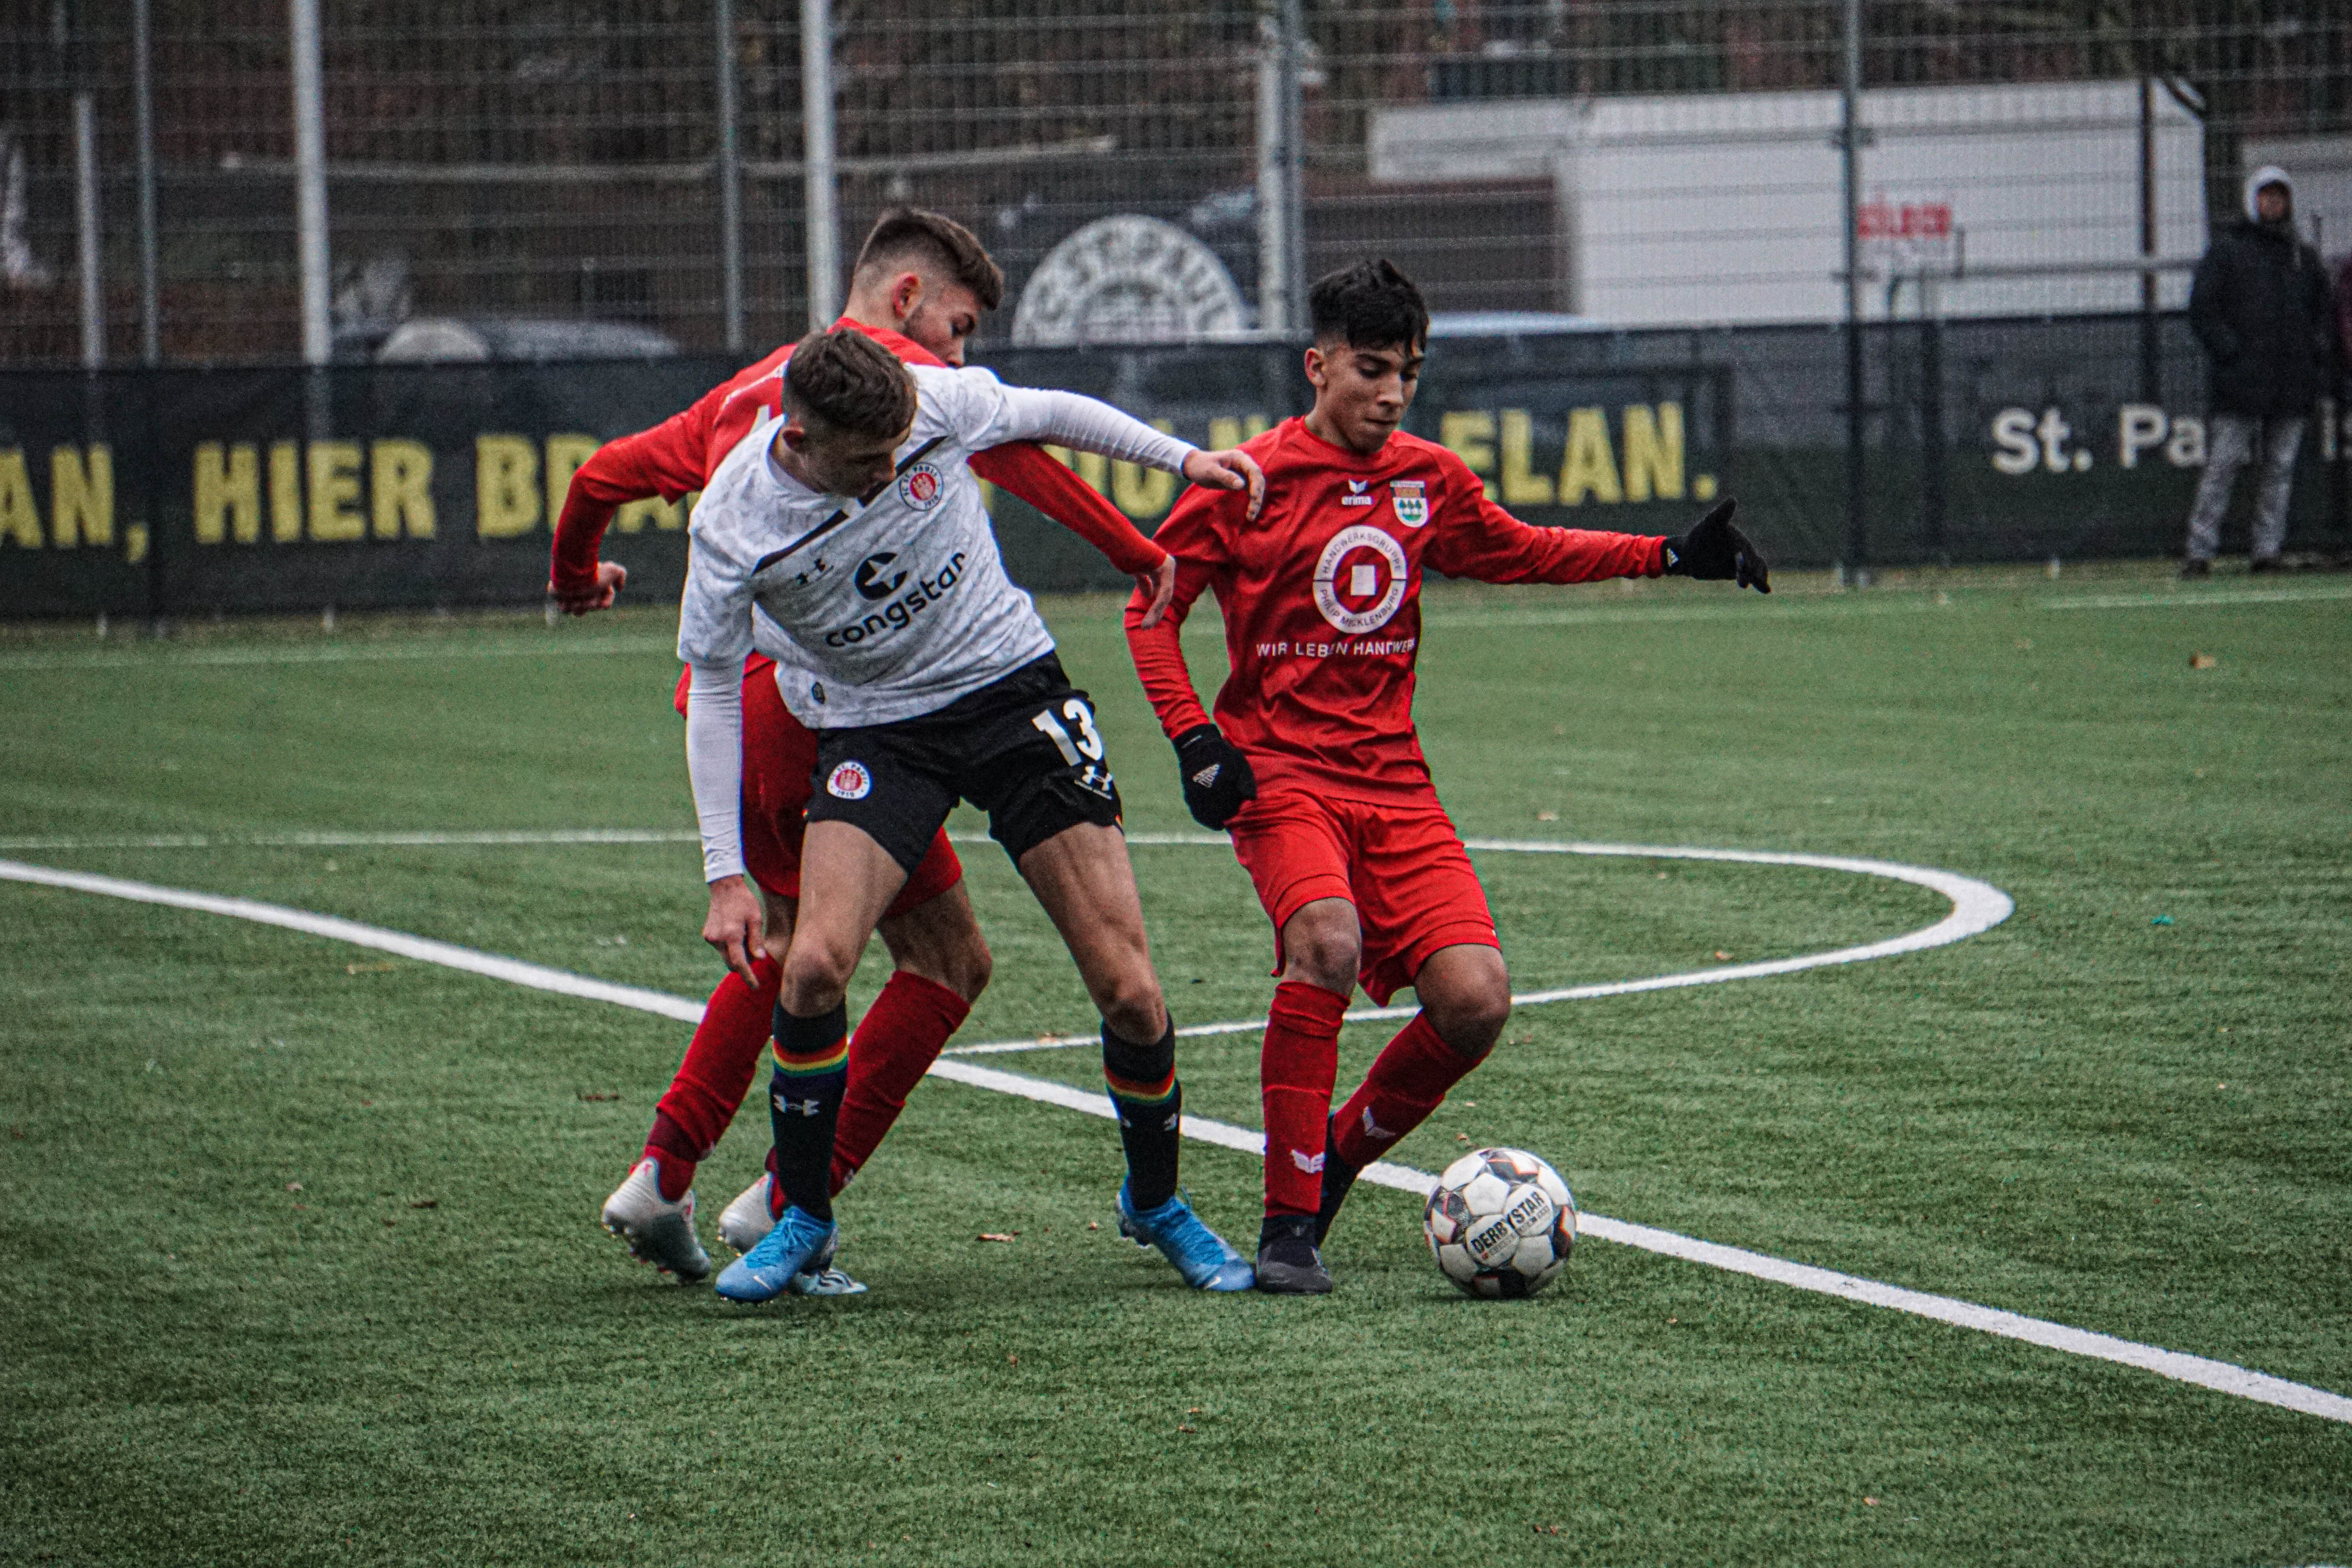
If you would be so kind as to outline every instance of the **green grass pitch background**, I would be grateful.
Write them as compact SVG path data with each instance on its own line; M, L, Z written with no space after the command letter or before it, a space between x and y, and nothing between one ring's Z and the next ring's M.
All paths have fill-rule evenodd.
M865 1299L740 1311L635 1266L593 1223L685 1042L680 1025L208 916L0 883L0 1562L1013 1563L2297 1563L2352 1560L2352 1429L2120 1369L1593 1242L1536 1302L1470 1303L1436 1276L1405 1194L1360 1191L1328 1248L1341 1289L1325 1300L1199 1298L1108 1225L1118 1162L1105 1122L947 1083L927 1084L841 1211ZM1797 849L1931 863L1993 881L2019 901L2011 921L1955 948L1768 981L1524 1009L1495 1058L1397 1157L1434 1170L1469 1140L1521 1143L1552 1158L1590 1210L2351 1390L2352 603L2336 585L2214 584L2188 608L2064 607L2172 591L2148 569L2084 577L1960 573L1851 595L1798 580L1766 602L1701 585L1431 593L1419 714L1443 794L1467 834ZM64 629L0 634L0 837L247 836L289 830L688 826L665 615L651 608L549 631L530 619L196 628L167 647L104 645ZM2 856L282 901L697 997L714 982L691 847L287 848L4 848ZM1941 915L1925 890L1811 870L1481 855L1519 988L1654 973L1871 939ZM1223 850L1136 849L1160 968L1181 1021L1256 1016L1271 991L1263 918ZM996 851L966 851L999 969L963 1040L1084 1028L1089 1016L1066 958ZM1190 827L1104 598L1049 604L1073 675L1096 693L1137 828ZM1192 1042L1182 1058L1192 1109L1255 1126L1254 1036ZM1209 1218L1244 1245L1255 1233L1255 1163L1191 1144L1186 1179ZM704 1169L705 1236L765 1146L756 1113ZM994 1062L1089 1084L1087 1051ZM1387 1036L1349 1029L1343 1090ZM1205 679L1220 646L1187 640Z

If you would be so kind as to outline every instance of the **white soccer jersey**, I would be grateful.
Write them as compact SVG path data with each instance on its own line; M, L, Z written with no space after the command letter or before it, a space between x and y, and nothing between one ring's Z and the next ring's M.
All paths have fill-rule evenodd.
M1049 438L1162 468L1179 469L1191 447L1076 395L1005 387L987 370L912 366L919 407L893 479L869 502L817 494L782 470L772 451L783 417L761 422L719 462L692 515L690 563L681 612L678 654L688 664L736 666L754 646L778 660L778 685L788 709L813 730L888 722L929 713L1047 653L1054 645L1028 595L1008 579L967 458L1014 439Z
M1028 595L1007 579L968 458L972 452L1018 439L1045 439L1176 472L1193 448L1094 400L1066 393L1003 387L988 371L908 366L919 391L919 412L892 480L867 503L816 494L781 469L771 452L783 419L772 417L750 432L719 463L694 511L677 651L692 669L686 729L689 772L702 831L706 881L742 874L740 833L741 659L755 647L776 659L778 687L791 712L813 730L891 722L934 711L1051 650L1053 644Z

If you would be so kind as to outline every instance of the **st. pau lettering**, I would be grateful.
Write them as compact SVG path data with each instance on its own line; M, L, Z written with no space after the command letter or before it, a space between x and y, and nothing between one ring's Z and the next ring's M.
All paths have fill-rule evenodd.
M1591 405L1567 411L1556 463L1548 444L1538 451L1536 415L1524 408L1447 411L1439 419L1439 440L1481 477L1487 497L1515 507L1605 505L1689 499L1712 500L1717 489L1713 474L1687 475L1685 411L1678 402L1621 405L1613 432L1606 407Z
M2003 408L1990 421L1991 466L2004 475L2084 473L2093 468L2096 461L2089 441L2077 444L2078 432L2057 405L2036 410L2021 406ZM2116 462L2126 470L2159 461L2177 468L2201 468L2207 458L2206 426L2201 417L2171 414L2158 405L2125 404L2117 411L2115 430Z

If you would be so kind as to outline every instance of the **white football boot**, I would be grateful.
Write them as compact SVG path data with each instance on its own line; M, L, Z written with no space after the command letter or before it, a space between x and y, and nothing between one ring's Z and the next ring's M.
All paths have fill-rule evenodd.
M725 1207L719 1221L721 1241L740 1253L747 1253L768 1235L774 1224L769 1206L771 1174L765 1172ZM811 1268L795 1274L787 1288L788 1293L821 1297L844 1296L865 1293L868 1288L833 1264L838 1239L837 1235L811 1262Z
M721 1241L740 1254L749 1252L774 1226L769 1205L771 1177L765 1171L727 1205L719 1217L719 1227Z
M698 1283L709 1275L712 1265L694 1228L695 1197L691 1189L674 1203L661 1198L657 1160L648 1155L634 1166L622 1184L605 1200L600 1217L604 1227L627 1244L633 1255L686 1283Z

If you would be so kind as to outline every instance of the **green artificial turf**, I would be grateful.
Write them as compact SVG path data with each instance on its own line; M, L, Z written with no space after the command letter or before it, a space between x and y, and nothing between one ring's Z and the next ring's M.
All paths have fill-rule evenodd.
M1192 1296L1108 1223L1119 1163L1106 1121L949 1082L929 1082L841 1208L863 1299L740 1310L653 1276L594 1226L686 1039L679 1024L215 916L0 882L0 1562L1015 1563L2302 1563L2352 1560L2352 1428L2113 1366L1589 1240L1551 1291L1528 1304L1466 1301L1434 1272L1408 1194L1360 1189L1328 1249L1340 1289L1324 1300ZM1706 584L1430 592L1418 710L1441 790L1468 836L1801 850L1935 865L1993 882L2018 900L2011 921L1955 947L1769 979L1523 1008L1494 1058L1395 1157L1432 1171L1474 1142L1519 1143L1553 1160L1588 1210L2352 1391L2352 584L2326 577L2175 588L2148 567L2062 579L1992 571L1915 576L1859 595L1798 579L1767 601ZM160 646L57 628L0 632L0 857L289 903L690 997L713 984L692 845L285 846L286 832L690 827L664 616L652 609L548 629L534 617L195 627ZM1823 870L1479 852L1520 990L1636 977L1840 947L1931 923L1947 907L1924 889ZM1136 847L1158 962L1181 1023L1261 1016L1271 951L1246 880L1217 846ZM958 1043L1084 1030L1090 1016L1066 958L997 850L964 851L997 976ZM1105 598L1049 603L1071 671L1095 693L1138 832L1191 830ZM1187 1043L1188 1108L1255 1126L1255 1035ZM1205 1215L1244 1247L1255 1237L1255 1163L1192 1143L1185 1177ZM765 1147L758 1103L700 1180L706 1236ZM1085 1049L992 1057L988 1065L1087 1086L1097 1069ZM1343 1091L1388 1037L1375 1023L1345 1033ZM1207 687L1222 666L1213 616L1185 643Z

